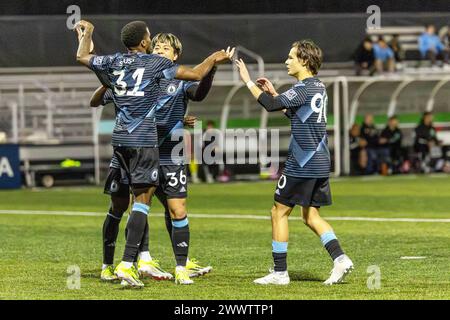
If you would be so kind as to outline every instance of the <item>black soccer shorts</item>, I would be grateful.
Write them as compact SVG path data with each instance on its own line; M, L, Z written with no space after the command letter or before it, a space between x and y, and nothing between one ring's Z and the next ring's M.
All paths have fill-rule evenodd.
M159 152L158 148L150 147L114 147L114 152L118 159L121 167L126 173L131 186L158 186L159 182Z
M160 198L162 197L167 199L178 198L187 198L187 174L185 165L161 165L159 171L159 185L156 191L156 195Z
M283 175L279 179L274 196L274 200L282 204L293 208L295 205L299 205L303 207L319 207L333 204L332 203L331 193L329 183L329 178L300 178Z

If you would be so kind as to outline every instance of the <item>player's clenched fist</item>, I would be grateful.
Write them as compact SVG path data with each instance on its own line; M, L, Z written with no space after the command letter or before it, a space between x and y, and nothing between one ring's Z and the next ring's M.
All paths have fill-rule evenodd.
M79 30L83 32L92 32L94 29L94 25L91 23L85 20L80 20L79 22L75 24L74 29L78 32Z

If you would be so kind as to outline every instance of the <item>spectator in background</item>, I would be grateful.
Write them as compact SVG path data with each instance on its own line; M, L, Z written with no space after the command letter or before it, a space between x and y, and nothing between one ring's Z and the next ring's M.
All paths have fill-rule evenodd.
M420 167L422 171L426 173L430 172L430 163L431 161L430 152L433 147L439 145L439 142L437 138L436 131L433 125L433 116L431 112L425 112L422 117L421 121L415 129L415 135L414 148L415 152L417 152L420 163Z
M448 64L448 52L446 52L444 45L439 37L436 33L435 26L431 24L426 26L426 31L419 37L418 42L419 50L423 59L430 59L432 66L436 66L436 60L439 58L443 59L445 65Z
M351 162L350 175L360 175L364 173L366 169L367 165L367 150L366 152L367 141L361 138L361 133L359 124L353 124L353 125L350 131L350 152Z
M378 162L377 151L379 139L379 134L373 122L373 114L368 114L364 116L364 121L361 127L361 138L365 140L367 145L366 147L367 153L367 165L365 173L367 174L371 174L375 173L378 169Z
M385 175L393 172L398 173L402 162L402 148L401 150L402 140L403 136L401 131L398 127L398 120L395 115L388 118L388 123L384 130L381 132L379 142L380 149L379 151L381 166L381 173Z
M375 66L377 73L381 73L385 71L390 72L394 72L395 68L394 51L389 47L383 37L379 37L378 42L373 45L373 49L375 61Z
M374 62L373 45L371 39L367 36L358 47L355 52L353 56L355 63L355 72L357 76L361 75L364 71L370 75L371 75L375 72L374 66Z
M398 34L394 34L390 42L389 43L389 47L390 47L394 54L394 58L395 62L397 65L401 66L401 64L404 59L404 52L401 47L399 40L399 36Z
M443 35L442 40L442 42L444 46L444 55L448 56L447 57L447 64L443 64L445 65L443 67L447 69L449 68L448 59L448 58L450 54L450 25L448 26L447 27L447 32Z

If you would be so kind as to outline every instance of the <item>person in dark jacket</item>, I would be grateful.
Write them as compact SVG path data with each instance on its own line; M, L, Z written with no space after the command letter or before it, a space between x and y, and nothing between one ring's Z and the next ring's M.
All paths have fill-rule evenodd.
M419 124L415 129L414 151L418 154L419 161L421 162L420 164L422 172L430 172L430 152L432 147L439 145L439 140L437 139L436 130L433 125L433 114L430 112L425 112Z
M355 63L355 72L357 76L361 75L365 69L371 76L375 72L374 61L375 61L373 49L373 44L370 38L366 37L358 47L355 52L353 56Z
M375 173L378 169L378 157L377 153L379 140L379 133L375 126L373 122L373 114L365 114L364 121L361 127L361 138L365 140L367 143L366 151L367 150L368 161L366 169L366 174L371 174Z
M389 172L398 172L399 166L401 165L402 153L402 140L403 136L401 131L398 127L398 118L394 115L389 118L387 126L383 130L380 135L379 143L380 147L379 153L381 158L382 168L384 164L389 170Z
M366 149L367 141L361 138L361 133L360 126L355 123L352 127L350 131L350 155L351 159L350 175L360 175L364 173L366 169L367 165L367 153Z

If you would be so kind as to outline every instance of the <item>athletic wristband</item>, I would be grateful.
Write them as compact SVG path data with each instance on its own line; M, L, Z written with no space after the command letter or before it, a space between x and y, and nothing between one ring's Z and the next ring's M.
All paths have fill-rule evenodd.
M255 83L254 82L250 80L250 82L249 80L246 84L246 85L250 90L254 85L255 87Z

